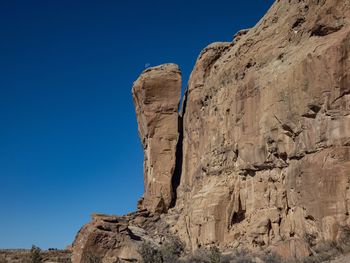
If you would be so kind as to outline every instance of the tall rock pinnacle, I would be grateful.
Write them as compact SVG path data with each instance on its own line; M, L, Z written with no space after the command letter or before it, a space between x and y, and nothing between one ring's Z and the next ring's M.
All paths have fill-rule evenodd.
M178 119L179 117L178 110L181 94L181 73L177 65L173 64L166 64L147 69L140 76L134 83L132 91L137 117L139 134L142 141L144 152L144 188L145 186L144 198L141 203L141 207L153 212L163 212L167 210L173 201L174 193L172 185L172 178L175 170L176 160L176 149L178 141Z
M181 75L177 65L167 64L145 70L134 83L133 94L140 135L144 150L144 177L145 189L144 198L140 205L141 210L122 217L94 216L92 221L81 229L73 245L74 263L85 263L83 256L90 253L103 258L105 262L115 262L115 258L129 262L138 260L138 248L143 241L151 241L154 246L162 245L169 235L176 235L186 246L187 252L216 245L222 250L229 250L233 248L246 248L252 251L272 251L286 258L302 260L315 252L326 240L339 244L349 242L350 224L350 6L349 0L277 0L260 22L250 29L239 31L231 42L215 42L201 51L190 77L180 117L178 112L181 90Z

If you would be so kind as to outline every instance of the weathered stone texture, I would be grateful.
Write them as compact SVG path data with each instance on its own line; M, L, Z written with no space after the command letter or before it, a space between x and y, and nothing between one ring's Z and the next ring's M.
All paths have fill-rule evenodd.
M138 248L142 242L150 242L156 247L168 236L166 226L160 219L159 215L155 215L145 210L122 216L114 216L99 214L92 214L92 221L82 227L78 233L73 244L73 250L72 263L78 263L97 262L98 259L105 263L126 262L140 262L141 258L138 252Z
M301 258L310 253L312 246L324 240L337 240L350 223L350 2L346 0L292 0L276 2L256 26L248 30L240 31L231 42L219 42L210 45L202 51L191 74L179 119L178 112L181 84L180 72L176 65L168 64L146 70L134 84L133 91L140 133L145 153L145 191L144 198L139 207L154 213L164 213L157 224L169 226L169 231L177 234L192 250L217 243L222 248L247 247L254 250L270 248L284 256ZM179 169L176 175L180 185L173 185L175 168Z
M214 243L229 247L243 245L253 248L266 247L295 240L299 243L306 243L305 236L313 236L317 242L323 239L336 239L341 226L349 224L350 139L350 29L349 25L350 3L344 0L310 1L276 1L268 13L254 28L240 33L232 43L218 43L210 46L201 53L189 80L184 116L183 167L177 202L182 218L177 230L193 249Z
M135 82L132 91L137 117L140 137L144 148L144 184L145 190L142 202L141 207L153 212L165 212L171 205L174 197L174 193L172 185L172 179L174 174L176 162L176 149L178 141L178 119L179 117L178 110L181 94L181 74L177 65L173 64L166 64L155 67L145 70Z

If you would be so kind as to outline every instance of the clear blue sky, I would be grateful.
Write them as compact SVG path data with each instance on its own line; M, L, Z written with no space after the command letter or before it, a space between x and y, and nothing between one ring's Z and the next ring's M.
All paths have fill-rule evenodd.
M202 1L184 0L170 1L68 0L0 0L0 207L0 248L29 248L33 243L43 248L53 247L62 248L71 243L80 227L89 220L92 212L122 214L135 210L137 202L143 191L142 161L143 157L131 94L132 83L147 64L154 65L169 62L180 64L185 83L199 53L208 43L219 41L230 41L237 30L253 26L272 4L273 0L254 0L236 1L230 0Z

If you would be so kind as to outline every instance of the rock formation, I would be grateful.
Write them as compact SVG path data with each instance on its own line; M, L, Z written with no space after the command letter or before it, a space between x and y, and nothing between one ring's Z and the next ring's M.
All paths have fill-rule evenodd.
M187 229L177 228L183 238L194 249L202 245L214 243L230 246L242 243L252 247L278 246L282 241L294 239L305 243L305 236L310 236L316 240L337 238L339 228L349 223L349 196L350 160L349 152L350 124L349 40L350 32L348 23L350 6L349 1L277 1L260 23L232 43L217 43L206 48L199 57L189 82L184 116L183 147L184 160L177 202Z
M309 254L313 246L324 240L338 240L350 225L350 8L350 2L346 0L278 0L254 28L240 31L231 42L219 42L210 45L202 51L191 74L180 117L177 112L180 94L181 78L177 66L168 64L146 70L134 84L133 90L140 135L145 153L145 195L139 209L147 209L147 222L160 213L156 224L146 230L140 225L143 236L137 235L139 240L146 239L159 233L158 226L180 237L192 252L200 247L216 244L222 248L247 247L251 249L271 249L284 256L300 258ZM98 228L95 221L82 228L76 240L74 254L78 255L86 242L78 241L91 239ZM108 259L109 252L118 256L121 248L103 248L106 243L95 237L95 243L88 245ZM126 247L137 246L137 242L129 235L126 239L121 231L107 230L112 233L109 240L123 240L121 244ZM127 219L128 227L134 225L133 220ZM75 258L74 263L83 262Z
M176 164L176 149L179 137L178 124L178 120L179 116L178 111L181 94L181 74L177 65L173 64L167 64L147 69L141 75L135 82L132 91L138 121L139 133L144 149L144 181L145 191L142 201L141 207L153 212L165 212L170 206L174 198L174 193L172 185L172 180Z
M73 244L73 250L72 263L79 262L83 263L92 262L97 262L95 258L102 259L105 263L124 262L140 262L140 256L138 253L138 247L142 241L146 241L150 242L156 246L166 239L170 234L165 223L163 223L159 214L153 214L145 210L143 210L123 216L113 216L101 214L92 214L92 221L81 228L77 235Z

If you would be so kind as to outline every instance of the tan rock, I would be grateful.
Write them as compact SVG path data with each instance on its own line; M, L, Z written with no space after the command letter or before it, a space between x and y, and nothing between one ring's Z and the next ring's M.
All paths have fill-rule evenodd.
M302 260L310 254L308 245L304 240L296 239L290 239L289 241L283 242L277 243L277 244L273 246L271 250L285 259L293 259Z
M178 113L181 85L181 73L175 64L167 64L145 70L134 84L133 92L140 134L145 154L144 169L145 193L137 207L153 212L165 213L151 220L138 216L128 223L108 222L100 214L79 233L73 250L77 258L92 247L100 254L121 258L125 250L129 258L136 258L135 247L137 243L132 238L132 232L144 240L161 240L164 226L183 240L191 250L216 244L223 249L246 247L253 250L272 249L286 258L302 258L311 252L313 247L325 240L338 240L342 235L343 229L350 225L350 52L350 4L349 0L305 1L277 1L255 27L239 32L231 43L219 42L210 45L201 52L190 77L180 118ZM122 247L112 248L112 240L118 240ZM174 184L174 179L180 179L179 186ZM74 263L81 263L78 258Z
M72 246L73 250L72 259L72 263L83 263L90 262L94 259L99 259L106 263L123 262L140 262L141 258L138 252L139 247L142 242L149 242L156 247L160 245L161 241L165 240L170 235L167 231L167 225L160 219L159 215L154 215L146 211L140 211L123 216L112 216L101 214L92 214L92 221L82 227L76 237Z
M169 208L174 198L174 193L172 185L172 179L174 174L176 162L176 149L179 137L178 124L178 109L180 101L181 91L181 73L177 65L173 64L166 64L148 69L146 69L134 83L132 91L137 117L140 137L144 148L144 179L145 191L141 206L153 212L164 212Z
M323 239L335 239L340 225L349 224L349 204L350 160L349 152L350 124L350 61L349 57L350 25L350 3L344 0L310 1L276 1L269 11L254 28L238 34L232 43L216 43L203 50L190 77L183 114L183 162L180 186L178 192L177 208L181 211L183 219L176 230L192 249L213 243L226 247L233 246L237 241L251 248L266 247L289 240L305 240L305 236L312 235L317 242Z
M105 262L114 262L118 259L129 260L140 260L139 254L137 252L137 239L128 230L128 222L123 218L119 218L115 216L108 217L107 215L99 216L93 215L90 223L81 228L73 244L73 250L72 263L81 263L88 262L93 258L103 258Z

